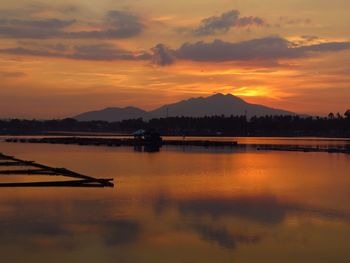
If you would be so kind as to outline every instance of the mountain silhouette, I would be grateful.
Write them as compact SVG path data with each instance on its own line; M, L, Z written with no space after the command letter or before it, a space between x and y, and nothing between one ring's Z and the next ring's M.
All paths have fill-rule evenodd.
M261 105L247 103L241 98L229 94L225 95L219 93L208 97L201 97L188 99L175 103L162 106L154 110L148 112L138 108L133 107L119 108L107 108L102 110L83 113L72 118L82 121L101 120L113 122L128 119L142 118L146 120L155 118L183 116L190 117L199 117L219 115L232 116L230 115L238 116L245 115L249 118L254 116L277 115L296 115L295 113L279 109L272 108Z
M114 107L110 107L102 110L86 112L78 115L72 118L79 120L80 121L91 121L98 120L112 122L128 119L147 118L148 113L145 111L141 109L134 107L128 107L122 108Z

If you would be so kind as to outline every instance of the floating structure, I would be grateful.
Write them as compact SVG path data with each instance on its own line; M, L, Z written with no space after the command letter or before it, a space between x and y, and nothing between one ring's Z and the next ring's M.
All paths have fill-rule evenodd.
M200 140L166 140L164 144L166 145L179 146L192 146L211 147L233 147L238 146L238 143L235 141L220 141Z
M114 147L127 146L134 147L135 151L157 152L161 146L187 146L204 147L208 148L213 147L229 147L242 148L251 147L260 151L283 151L306 152L313 152L336 153L350 154L350 145L342 145L336 146L332 145L320 146L285 145L255 144L239 144L235 141L223 141L201 140L164 140L161 138L154 135L137 135L133 138L107 138L85 137L57 137L35 138L11 138L5 139L6 142L19 143L33 143L56 144L81 145L92 146L103 146Z
M31 143L38 143L61 144L88 145L97 146L108 146L112 147L125 146L134 146L132 147L144 146L148 147L153 146L161 147L166 145L171 146L191 146L214 147L233 147L239 144L235 141L220 141L198 140L167 140L157 139L153 136L149 137L146 136L145 138L140 137L119 139L113 138L102 138L80 137L63 137L31 138L9 138L5 140L6 142Z
M41 164L37 163L33 161L27 161L23 160L10 156L0 153L0 175L36 175L59 176L73 178L75 180L61 181L33 182L0 183L0 187L112 187L115 185L112 183L113 179L101 179L88 176L84 175L68 170L64 168L54 168ZM26 167L25 169L23 168L15 169L18 167ZM14 169L10 169L10 167L15 167Z
M311 147L299 146L279 145L270 146L265 145L267 146L259 146L258 145L257 150L268 151L282 151L301 152L316 152L333 153L337 153L350 154L350 147L336 147L338 148L332 147Z

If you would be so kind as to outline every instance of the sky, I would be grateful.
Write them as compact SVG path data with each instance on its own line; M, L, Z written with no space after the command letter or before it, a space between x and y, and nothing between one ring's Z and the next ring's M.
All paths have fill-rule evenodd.
M149 111L162 105L193 97L208 96L219 92L238 96L249 102L306 114L325 115L331 112L344 113L350 106L350 50L349 17L350 0L182 0L172 1L150 0L81 0L39 1L23 0L9 1L0 0L0 118L62 118L76 115L82 112L110 107L136 106Z

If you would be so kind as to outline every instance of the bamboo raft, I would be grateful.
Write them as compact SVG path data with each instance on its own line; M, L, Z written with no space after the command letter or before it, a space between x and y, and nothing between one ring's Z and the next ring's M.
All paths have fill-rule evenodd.
M120 139L112 138L100 138L78 137L48 137L46 138L11 138L5 139L6 142L19 143L35 143L58 144L76 145L89 146L107 146L111 147L130 146L146 146L155 143L153 142L149 142L146 140L135 139L129 138ZM233 147L238 145L238 143L234 141L220 141L198 140L162 140L156 143L159 146L190 146L213 147Z
M329 153L333 153L350 154L350 148L334 147L326 147L322 148L318 147L313 147L297 146L279 145L281 146L275 145L277 146L259 146L258 145L257 150L262 151L280 151L299 152L316 152Z
M64 168L55 168L51 167L31 161L27 161L23 160L10 156L0 153L0 175L40 175L57 176L61 176L70 178L74 178L74 180L60 181L36 182L28 182L6 183L0 183L0 187L112 187L115 185L112 183L113 179L101 179L88 176L77 173ZM16 169L18 167L28 167L25 169ZM8 168L8 167L15 167L15 171Z

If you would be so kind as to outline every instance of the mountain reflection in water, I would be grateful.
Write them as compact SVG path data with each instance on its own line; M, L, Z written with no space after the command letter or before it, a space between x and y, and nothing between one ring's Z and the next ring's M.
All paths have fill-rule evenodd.
M0 215L1 233L0 238L2 262L165 262L346 262L350 255L348 248L350 240L350 199L349 184L350 157L346 155L315 153L292 153L243 151L237 152L184 151L177 149L168 148L156 153L135 152L129 148L84 147L60 145L25 145L0 143L2 152L33 160L57 167L64 167L96 177L110 177L115 179L115 189L50 189L44 188L0 189Z

